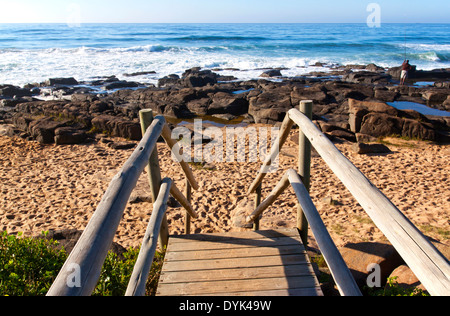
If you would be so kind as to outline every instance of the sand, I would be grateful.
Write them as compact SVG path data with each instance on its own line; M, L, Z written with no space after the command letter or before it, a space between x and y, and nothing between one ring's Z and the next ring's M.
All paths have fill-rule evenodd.
M50 145L46 146L20 139L0 136L0 231L11 233L23 232L27 235L35 235L47 230L74 229L83 230L94 212L111 180L134 150L116 150L99 141L90 144L61 146ZM389 138L385 140L393 152L389 154L367 155L358 155L351 150L351 143L335 144L405 215L429 237L445 244L449 244L450 218L450 146L437 145L428 142L410 141ZM192 204L200 218L192 222L192 232L199 233L223 232L242 229L232 226L235 213L251 209L254 197L245 195L260 167L261 163L235 163L215 163L212 169L193 166L194 173L200 185L200 190L193 193ZM320 158L314 155L312 159L311 196L338 247L342 247L347 243L387 241L384 235L377 229L361 207ZM128 204L114 240L126 248L140 246L153 206L148 200L148 188L147 175L143 173L133 194L144 201ZM260 228L294 227L296 223L296 199L290 188L264 214ZM263 198L271 191L287 169L297 167L297 146L294 141L297 130L293 130L280 155L280 166L277 172L267 176L263 185ZM163 177L172 177L180 190L184 191L184 178L181 173L181 168L172 161L170 152L165 144L159 142L158 149ZM182 234L184 230L184 211L180 208L168 208L168 218L171 234ZM314 240L310 231L312 245ZM329 203L331 197L333 206Z

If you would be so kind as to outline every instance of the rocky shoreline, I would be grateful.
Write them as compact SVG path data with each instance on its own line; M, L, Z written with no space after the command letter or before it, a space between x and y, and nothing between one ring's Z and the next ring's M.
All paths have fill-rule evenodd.
M288 110L297 106L301 100L314 100L313 119L320 128L332 138L342 138L355 142L360 140L394 135L443 143L449 142L450 117L426 116L412 110L397 110L385 102L405 101L423 104L435 109L450 111L450 69L441 69L430 71L412 71L408 85L398 86L399 68L386 69L372 64L363 66L336 67L330 71L313 73L302 77L286 78L282 76L282 69L262 69L261 80L237 81L233 76L221 76L215 72L198 68L186 70L182 76L172 75L160 79L157 85L144 85L131 81L121 81L115 77L98 78L91 82L78 82L73 78L55 78L39 84L30 84L23 87L0 85L0 133L4 135L16 135L45 144L76 144L85 142L97 132L134 140L142 138L138 119L139 109L150 108L159 114L176 119L191 119L197 117L214 117L223 122L233 120L261 124L279 124L284 118ZM426 81L426 85L413 85L412 82Z

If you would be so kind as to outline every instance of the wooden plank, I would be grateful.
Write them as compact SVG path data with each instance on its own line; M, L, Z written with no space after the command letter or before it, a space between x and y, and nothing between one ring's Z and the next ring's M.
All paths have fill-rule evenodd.
M169 271L187 271L208 270L232 268L243 268L252 267L271 266L295 264L304 263L308 262L307 256L303 254L301 255L293 255L273 256L242 258L218 259L190 261L170 261L164 263L162 271L168 272Z
M383 232L388 239L431 295L444 296L450 295L450 265L448 261L411 222L408 218L406 218L390 200L368 180L360 170L354 166L310 120L298 110L293 109L288 112L288 116L298 124L316 150L331 169L353 195L370 217L378 228Z
M278 297L283 296L281 297L292 296L303 296L307 297L320 296L324 296L321 287L316 287L314 288L309 288L287 289L276 290L264 291L260 291L256 290L244 292L233 292L221 293L207 294L203 294L203 296L222 296L227 295L225 296L240 297L269 297L273 296Z
M306 263L302 264L283 266L274 266L256 267L242 268L220 269L205 271L206 270L195 271L168 272L162 271L160 279L160 286L172 283L198 282L205 281L239 280L244 279L270 278L283 277L304 276L313 274L313 267L309 264Z
M270 240L264 239L257 239L253 240L245 239L241 239L237 238L224 240L223 242L213 242L205 241L201 242L201 246L199 246L198 241L194 241L183 243L175 243L171 244L169 240L169 246L172 251L197 251L200 249L205 250L222 249L226 249L242 247L270 247L286 245L297 245L303 249L305 248L301 242L300 237L294 238L288 238L275 238Z
M180 236L170 239L169 244L161 274L157 295L169 296L192 295L204 295L208 296L221 295L243 296L250 295L323 295L308 257L303 246L297 229L286 229L284 230L261 231L255 232L250 231L229 233Z
M157 295L164 296L199 295L221 293L228 295L229 293L253 291L266 291L304 288L315 288L320 286L314 276L308 275L310 276L304 276L285 278L286 277L276 278L254 279L232 280L223 281L199 282L168 284L162 287L158 288Z
M267 238L290 237L299 237L299 232L295 229L281 229L277 230L254 231L234 232L229 232L209 234L180 235L175 236L171 236L170 241L171 243L184 242L184 240L211 241L222 241L226 239L232 239L236 238L243 239L260 239Z
M271 256L275 255L298 254L305 254L304 248L295 244L293 245L286 245L274 247L242 247L226 249L201 250L197 251L181 251L177 252L171 251L166 254L165 259L167 261L184 261L191 260L214 259L245 257L250 257Z

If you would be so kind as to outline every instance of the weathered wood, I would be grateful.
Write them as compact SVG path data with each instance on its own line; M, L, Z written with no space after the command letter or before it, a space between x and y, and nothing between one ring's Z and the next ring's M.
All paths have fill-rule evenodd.
M265 291L285 289L290 287L295 288L315 288L320 285L314 276L308 275L310 276L298 276L290 277L287 279L283 277L279 278L253 279L230 280L218 281L184 283L168 284L160 289L157 294L160 296L176 296L199 296L207 294L216 294L220 293L224 295L230 295L230 293L234 293L242 291L249 291L254 290Z
M87 296L91 294L97 284L103 264L130 196L155 147L165 122L164 117L158 115L145 133L143 138L131 156L111 182L105 194L74 249L69 256L49 291L47 296ZM72 280L74 276L78 279L74 283L80 287L69 287L67 281Z
M180 157L176 151L172 152L175 156L177 160L180 164L191 186L194 190L198 190L199 186L193 174L192 170L188 164ZM172 151L176 143L172 138L171 135L171 131L167 124L163 127L162 136L169 147Z
M255 210L261 204L262 194L262 184L260 184L257 188L255 194ZM253 224L253 229L256 231L260 229L260 217L256 217Z
M149 159L147 171L149 178L149 182L151 190L151 194L153 203L155 202L158 196L160 190L161 180L161 175L158 154L157 146L156 145ZM144 135L147 129L153 121L153 111L150 109L140 110L139 115L141 124L142 134ZM169 233L166 214L164 216L160 231L160 243L163 247L167 245L168 241ZM164 131L165 124L164 123L161 133Z
M188 179L186 177L186 183L185 196L188 202L190 203L192 198L192 192L191 185ZM191 217L189 213L189 212L186 211L185 218L185 234L190 234L191 230Z
M234 257L238 256L243 257L249 257L272 256L287 254L304 254L305 250L298 241L294 244L282 245L277 245L277 248L266 246L268 247L253 247L249 245L246 247L231 247L228 251L224 251L224 248L214 249L201 249L190 251L185 250L173 251L166 255L166 260L175 261L197 260L212 259L224 259L230 257ZM197 244L199 247L201 244Z
M450 295L450 266L448 261L406 217L393 205L391 201L372 184L332 143L307 117L294 108L287 115L299 125L314 147L326 163L352 194L371 218L375 224L385 235L421 282L432 295Z
M312 266L304 262L303 264L289 265L283 267L277 266L253 267L244 268L242 267L230 269L216 269L214 272L214 281L235 280L239 280L244 278L251 279L261 279L286 277L307 276L312 274ZM200 282L211 281L212 275L202 270L198 271L191 271L187 273L183 271L179 272L175 271L174 272L166 271L161 272L160 280L164 283L179 283Z
M235 296L248 294L253 295L323 295L306 252L301 242L297 229L292 230L231 232L219 234L208 234L171 237L162 270L157 295L183 295L206 296L222 295Z
M276 159L279 154L280 150L286 141L289 135L291 129L294 123L289 117L287 114L283 122L280 130L278 139L275 142L271 149L270 154L266 158L257 176L254 181L251 185L248 191L249 195L255 192L258 187L262 182L272 164Z
M337 286L342 296L361 296L361 293L353 277L341 255L334 243L316 208L313 203L307 189L302 182L299 175L292 169L287 172L290 182L305 215L308 221L320 250L323 255Z
M203 250L209 250L226 249L239 248L258 247L260 248L271 247L275 244L280 246L297 245L301 244L301 239L297 235L297 238L286 238L282 237L276 238L271 239L271 242L268 242L267 239L257 239L250 241L246 239L236 238L220 241L203 241L201 245ZM169 240L169 246L171 250L175 252L184 251L198 251L198 242L195 241L183 243L171 243ZM298 247L304 247L302 245Z
M247 217L247 223L251 223L255 221L255 219L259 218L264 211L275 202L280 195L284 192L289 185L289 181L286 173L277 185L269 195L256 209L251 215Z
M157 248L159 232L163 219L167 209L167 201L170 195L170 191L173 184L173 180L165 178L162 182L160 188L160 192L157 199L154 204L153 211L141 247L139 255L136 262L126 291L125 296L144 296L146 291L146 285L149 274Z
M171 188L171 195L181 204L191 217L196 218L198 218L198 216L194 210L190 203L186 198L176 186L174 183Z
M299 174L305 186L309 193L310 187L311 161L311 144L304 133L301 131L302 127L300 126L299 141L299 157L298 162ZM300 235L302 238L304 244L307 245L308 239L308 222L306 218L301 205L298 205L297 214L297 226L300 231ZM301 101L300 106L300 111L311 120L312 118L313 102L309 100L307 101Z

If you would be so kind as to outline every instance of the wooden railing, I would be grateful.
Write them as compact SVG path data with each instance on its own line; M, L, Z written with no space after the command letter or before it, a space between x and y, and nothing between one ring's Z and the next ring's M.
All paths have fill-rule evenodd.
M423 284L432 295L450 295L450 267L448 261L423 235L333 144L311 121L312 101L302 101L301 106L302 112L295 109L289 111L282 125L279 137L250 188L249 193L256 193L256 209L247 220L255 223L255 229L259 229L259 219L263 211L291 184L299 201L297 226L300 230L303 241L307 246L308 226L310 226L341 293L345 295L357 295L361 294L309 196L311 144L332 170L349 190L396 249ZM189 233L191 217L198 218L190 204L191 188L198 190L198 185L189 166L181 158L177 157L186 176L186 192L185 196L179 191L171 179L161 179L156 142L161 135L172 150L175 145L163 116L153 117L152 111L144 110L140 112L143 134L143 138L131 156L111 182L103 198L75 247L68 258L49 291L47 296L73 296L90 295L94 290L100 276L101 269L121 219L129 198L143 170L147 168L154 207L134 270L125 295L145 295L145 285L158 242L162 248L167 245L169 235L166 216L167 202L170 193L186 210L186 233ZM287 139L294 124L300 126L299 173L291 169L287 172L268 198L261 202L261 188L264 177Z
M310 167L310 147L305 140L311 144L317 152L365 210L375 224L384 234L431 295L450 295L450 266L448 261L428 240L392 203L389 199L372 184L334 145L314 124L309 117L312 109L312 101L302 101L301 106L302 112L296 109L289 110L281 127L279 139L264 162L259 173L250 187L249 193L257 193L256 201L261 200L261 184L269 167L276 158L286 140L293 125L297 124L300 128L300 141L299 172L303 181L309 183ZM308 234L307 230L308 224L305 218L313 211L303 209L306 203L300 203L298 217L298 226L303 240L306 245ZM265 209L279 192L288 185L285 177L267 199L261 203L257 203L257 212L253 214L249 220L259 220L260 209ZM301 191L306 195L307 188L305 183L305 189ZM294 173L290 172L290 180ZM301 199L308 199L304 195ZM321 246L328 246L328 242Z
M362 295L352 275L328 232L328 231L311 199L306 187L295 170L291 169L287 171L278 184L269 195L256 209L251 215L247 217L247 223L253 223L270 205L274 203L281 194L291 185L294 191L305 216L309 223L316 239L318 245L342 296L360 296Z
M153 113L149 110L140 111L143 134L143 138L133 153L116 176L112 180L105 194L83 233L65 263L49 291L47 296L90 296L97 284L102 267L130 196L143 170L147 167L154 208L147 232L127 291L127 295L144 295L143 288L151 266L157 242L154 236L159 236L160 246L165 247L168 241L168 230L165 212L169 193L185 208L190 217L197 217L188 199L181 193L170 179L161 180L158 155L156 145L158 138L162 136L171 149L174 145L169 128L163 116L158 116L153 119ZM198 190L198 185L188 164L180 159L180 163L190 187Z

